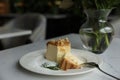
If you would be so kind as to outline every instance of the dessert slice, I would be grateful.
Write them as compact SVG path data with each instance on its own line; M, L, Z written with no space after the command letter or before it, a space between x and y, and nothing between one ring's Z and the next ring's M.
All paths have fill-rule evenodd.
M45 55L46 59L57 62L59 64L60 64L62 59L64 58L62 57L66 54L69 54L71 50L71 46L70 42L66 37L66 39L52 40L47 43L47 51Z
M77 69L81 68L80 64L84 63L84 62L80 60L74 55L70 54L66 54L63 58L62 63L61 61L60 67L62 70L73 69Z

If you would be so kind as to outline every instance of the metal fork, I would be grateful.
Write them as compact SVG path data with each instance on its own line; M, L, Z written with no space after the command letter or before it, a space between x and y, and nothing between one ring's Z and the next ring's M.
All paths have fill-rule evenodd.
M120 78L114 76L102 70L99 66L99 65L94 62L87 62L82 64L83 67L87 67L91 68L95 67L102 72L111 77L117 79L115 80L120 80Z

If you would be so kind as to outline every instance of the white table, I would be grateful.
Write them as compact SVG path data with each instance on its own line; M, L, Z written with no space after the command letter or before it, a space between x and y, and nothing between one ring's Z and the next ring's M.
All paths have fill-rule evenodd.
M50 76L42 75L30 72L24 69L18 64L18 60L24 55L32 51L33 51L46 48L46 41L44 42L40 42L34 43L27 45L14 48L6 50L0 52L0 80L116 80L102 73L98 70L96 69L93 71L89 73L81 75L69 76L57 77L59 76ZM116 76L120 78L120 39L118 38L114 38L111 44L107 50L104 53L99 55L101 57L102 57L104 62L102 66L100 66L103 70ZM61 37L67 37L70 39L73 48L81 49L82 48L80 38L78 34L69 34Z
M15 29L16 28L10 29L5 27L1 27L0 30L0 39L10 38L15 37L29 35L33 33L31 32L33 31L29 30Z

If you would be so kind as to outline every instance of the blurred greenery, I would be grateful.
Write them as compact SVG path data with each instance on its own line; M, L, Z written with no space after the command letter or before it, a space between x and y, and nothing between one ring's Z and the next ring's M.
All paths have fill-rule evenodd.
M23 12L34 12L43 13L58 14L75 14L73 13L77 14L81 12L78 12L81 10L78 8L79 4L76 5L78 6L74 5L74 4L69 7L65 9L60 7L60 6L63 1L64 0L10 0L12 7L11 9L19 9L16 11L19 11L20 7L23 9ZM15 6L16 3L18 3L21 2L25 5L20 6L18 5L19 6ZM17 12L13 10L11 10L14 12ZM68 1L69 1L69 0L65 0ZM71 1L73 0L70 0Z
M12 5L11 10L13 10L11 11L15 13L19 13L34 12L48 14L66 14L75 15L79 16L84 17L84 13L83 12L84 8L94 8L94 9L98 8L96 9L100 8L98 9L105 8L116 7L116 11L118 11L120 7L120 0L10 0ZM63 1L71 1L73 4L70 6L66 8L62 8L59 6L63 3L65 2Z
M81 0L82 2L83 8L87 9L91 8L89 9L108 9L116 7L119 5L120 5L120 0Z

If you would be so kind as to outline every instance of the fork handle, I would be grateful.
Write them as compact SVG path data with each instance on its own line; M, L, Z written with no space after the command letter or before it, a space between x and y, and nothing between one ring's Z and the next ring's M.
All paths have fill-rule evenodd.
M98 67L97 67L100 71L111 77L115 78L116 80L120 80L120 78L114 76L104 71Z

